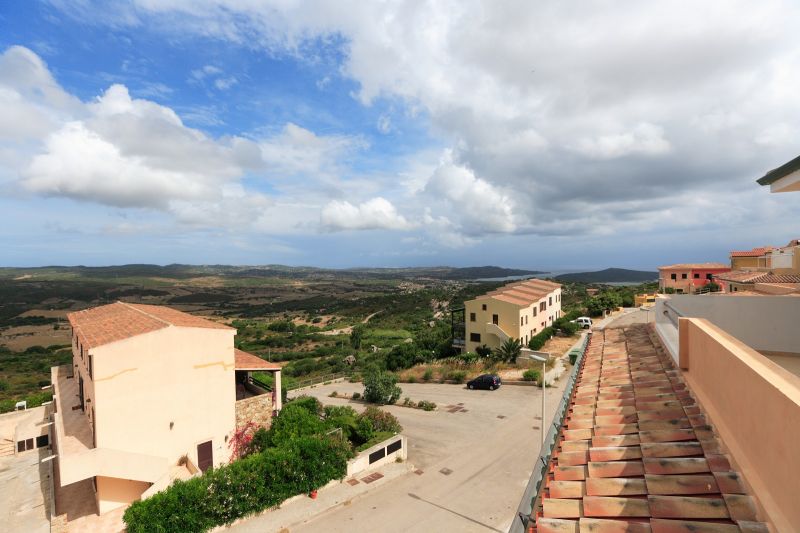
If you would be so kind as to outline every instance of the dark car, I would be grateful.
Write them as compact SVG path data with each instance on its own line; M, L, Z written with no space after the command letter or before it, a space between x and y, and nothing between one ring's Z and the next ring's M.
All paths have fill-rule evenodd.
M490 374L484 374L466 383L469 389L483 389L494 390L500 387L502 383L501 379L498 375Z

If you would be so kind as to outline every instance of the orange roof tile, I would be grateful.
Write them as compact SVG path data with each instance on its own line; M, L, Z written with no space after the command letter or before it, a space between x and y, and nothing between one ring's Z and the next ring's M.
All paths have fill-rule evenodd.
M228 326L166 307L118 302L67 314L68 320L84 348L92 348L172 326L223 329L233 329Z
M710 263L698 263L676 264L658 267L659 270L674 270L678 269L682 270L689 269L730 269L729 265L718 263L708 262Z
M611 329L593 334L578 376L564 423L533 511L534 531L542 533L587 530L602 532L678 532L685 531L732 532L741 531L736 523L756 521L755 501L747 493L741 476L732 470L710 420L706 418L670 357L645 327L639 325L623 329Z
M724 281L731 281L737 283L784 283L789 284L800 283L800 275L796 274L775 274L771 272L759 271L747 271L737 270L716 275L715 277Z
M526 280L510 283L500 288L477 297L476 299L482 299L491 298L526 307L535 303L555 290L561 288L560 284L548 281L537 279Z
M235 361L235 370L280 370L281 366L267 361L257 356L236 348L234 349Z
M729 255L732 257L759 257L774 249L770 246L766 247L762 247L754 248L750 250L746 251L731 251Z

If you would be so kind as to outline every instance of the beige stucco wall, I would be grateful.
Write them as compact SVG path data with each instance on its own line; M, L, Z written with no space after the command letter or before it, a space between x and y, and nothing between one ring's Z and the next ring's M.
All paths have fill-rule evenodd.
M96 416L96 444L98 448L107 448L165 457L170 464L175 464L184 453L197 465L197 444L211 440L215 464L225 463L229 456L225 439L235 428L235 402L233 330L170 327L96 348L91 351L94 358L94 405Z
M731 267L733 270L749 268L755 268L759 267L759 257L737 257L734 256L730 257Z
M151 484L143 482L123 479L103 477L96 477L97 492L96 496L98 512L102 514L137 500Z
M489 297L481 297L465 302L465 326L466 332L465 347L466 351L473 352L480 346L484 344L491 348L497 348L505 341L491 331L490 325L494 314L498 314L498 325L509 337L521 339L524 344L532 336L539 332L561 316L561 289L556 289L530 306L525 307ZM482 341L478 342L470 341L470 333L479 333ZM541 302L547 302L547 310L539 311ZM475 313L476 319L473 323L470 319L470 313ZM481 310L484 303L487 307L486 311ZM536 311L536 317L532 316L534 307ZM552 305L548 302L552 296Z
M681 340L681 364L689 367L683 371L684 376L703 408L707 411L741 472L751 487L751 493L757 497L764 512L761 519L771 521L775 531L795 531L800 521L800 508L797 504L797 496L800 492L800 457L795 448L800 439L800 414L800 379L706 320L700 319L684 320L687 338Z

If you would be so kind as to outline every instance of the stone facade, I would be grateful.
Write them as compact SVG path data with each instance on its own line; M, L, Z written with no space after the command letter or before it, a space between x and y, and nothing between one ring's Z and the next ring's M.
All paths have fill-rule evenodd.
M240 428L250 422L268 429L271 424L273 409L272 394L268 393L237 401L235 405L236 417L236 427Z

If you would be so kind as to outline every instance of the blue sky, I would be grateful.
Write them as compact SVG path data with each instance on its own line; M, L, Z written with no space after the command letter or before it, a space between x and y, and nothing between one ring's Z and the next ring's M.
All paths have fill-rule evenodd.
M794 36L799 11L791 3L765 2L758 6L714 1L700 8L689 2L586 4L579 11L560 5L478 2L278 2L151 0L101 2L54 1L0 4L0 248L0 265L171 263L289 264L338 267L496 264L524 268L653 268L662 263L726 260L728 250L783 243L797 237L800 203L792 194L771 195L754 180L800 153L800 108L795 89L800 81L800 46Z

